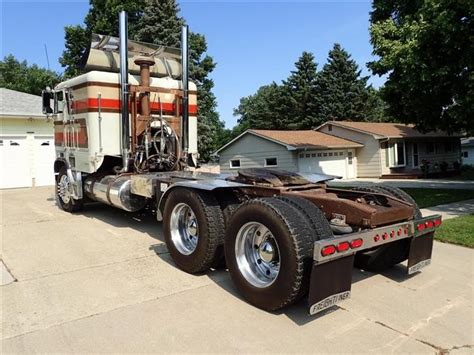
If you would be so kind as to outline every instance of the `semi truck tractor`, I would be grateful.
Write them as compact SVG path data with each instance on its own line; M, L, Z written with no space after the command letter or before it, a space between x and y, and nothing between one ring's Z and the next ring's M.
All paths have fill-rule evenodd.
M381 185L351 189L332 188L326 183L334 177L323 175L305 175L274 169L243 169L232 175L219 175L200 172L198 167L197 86L188 79L188 28L183 26L180 50L127 39L127 13L121 12L119 16L119 38L94 33L90 47L85 55L83 74L43 91L43 112L54 121L56 157L54 165L57 203L61 209L73 213L80 211L89 202L98 202L131 212L147 209L162 223L165 242L176 267L194 275L225 264L236 288L249 303L264 310L275 311L306 298L310 315L322 311L350 297L352 267L379 272L406 261L408 274L413 274L430 263L435 229L442 223L439 215L423 217L414 200L400 189Z

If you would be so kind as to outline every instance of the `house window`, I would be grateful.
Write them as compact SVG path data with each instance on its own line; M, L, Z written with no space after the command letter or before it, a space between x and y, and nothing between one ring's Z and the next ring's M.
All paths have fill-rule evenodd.
M273 158L265 158L265 165L263 166L268 167L276 167L277 165L277 158L275 157L271 157Z
M348 153L348 165L352 165L353 163L353 154L350 150Z
M430 142L426 143L426 150L427 154L434 154L435 152L435 143L433 142Z
M240 168L240 159L232 159L234 160L230 160L230 168Z
M406 165L405 162L405 143L402 141L398 141L400 142L396 142L389 144L388 155L389 153L389 167L403 167Z
M316 157L316 155L317 154L313 153L312 152L311 157Z
M306 154L306 158L310 158L310 154Z
M413 153L413 167L418 167L419 165L419 158L418 149L418 145L417 143L413 143L412 145Z
M3 146L3 140L0 140L0 146Z
M325 158L328 154L327 153L323 153L323 155Z
M331 152L329 152L329 156L333 156L333 153Z
M304 158L304 154L299 154L299 158Z
M317 156L320 157L323 155L321 153L317 153Z
M328 124L328 131L331 132L333 127L332 128L332 124Z
M468 151L464 151L463 153L462 151L462 157L464 158L468 158Z

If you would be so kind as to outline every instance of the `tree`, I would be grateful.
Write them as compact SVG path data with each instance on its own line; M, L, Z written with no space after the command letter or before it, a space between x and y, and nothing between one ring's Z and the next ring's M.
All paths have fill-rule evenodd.
M287 113L282 103L284 96L287 92L283 87L274 82L270 84L260 87L255 94L247 97L241 98L239 106L234 111L234 115L239 115L238 124L238 128L232 132L237 135L248 129L287 129Z
M319 106L319 94L317 84L317 65L313 54L308 52L304 51L298 60L295 64L295 70L291 71L290 76L282 83L283 97L283 104L286 105L286 111L287 117L285 127L291 129L296 129L311 128L316 126L320 123Z
M66 48L60 61L66 68L65 72L68 77L77 75L80 71L80 65L83 55L90 41L90 37L93 32L102 34L118 36L118 13L123 10L128 11L129 27L129 38L141 41L175 47L180 47L181 26L186 22L179 14L179 7L175 0L91 0L89 12L84 21L85 26L72 26L66 27ZM201 159L207 160L212 152L218 148L219 134L223 134L224 124L219 120L219 116L216 110L216 99L212 91L214 84L208 75L215 69L215 62L207 53L207 44L204 35L191 32L189 40L190 52L190 78L198 87L198 145Z
M62 56L59 60L62 66L66 68L64 74L65 78L71 78L80 74L84 54L89 47L92 33L118 36L118 14L123 10L127 11L128 15L129 38L133 38L138 29L138 22L142 15L142 9L145 4L145 0L90 0L90 9L84 20L84 26L78 25L65 27L65 49Z
M331 120L348 120L361 121L368 120L375 115L373 105L378 102L374 100L369 101L370 95L370 90L367 86L368 77L361 77L361 72L356 62L351 57L339 44L335 44L332 50L329 51L328 57L328 61L324 66L318 77L318 86L320 109L319 120L321 123Z
M27 61L18 61L14 56L10 54L0 61L0 87L23 92L35 95L41 95L41 91L47 86L53 87L61 81L61 76L53 71L38 67L36 64L28 65Z
M389 74L382 95L389 105L389 113L407 123L415 123L420 130L442 129L449 132L464 131L474 135L474 44L473 40L474 26L474 5L472 1L464 0L396 0L390 1L374 0L370 31L373 53L380 58L368 64L370 69L377 75Z

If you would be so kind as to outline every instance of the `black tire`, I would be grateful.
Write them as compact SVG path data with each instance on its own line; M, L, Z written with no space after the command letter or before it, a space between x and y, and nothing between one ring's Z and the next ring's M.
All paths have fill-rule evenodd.
M68 200L60 195L60 182L63 178L69 180L67 176L67 168L63 167L60 171L58 175L56 180L55 191L56 202L59 207L63 210L67 212L72 213L82 210L83 206L83 199L74 199L71 195Z
M416 219L422 218L422 214L415 200L407 193L399 188L386 185L378 185L377 187L385 193L389 195L399 199L403 201L408 202L413 205L415 210L414 217Z
M378 248L356 253L354 265L358 268L369 271L378 272L388 269L402 262L408 258L410 243L410 239L403 239L382 246ZM406 193L400 189L384 185L379 185L377 186L355 188L354 190L363 191L388 195L410 203L414 205L414 218L421 218L421 213L419 208L415 201Z
M216 258L216 252L219 245L223 244L225 231L223 215L218 202L210 193L203 191L195 190L187 188L177 188L170 192L165 204L163 218L163 228L166 244L172 258L176 265L182 270L192 274L204 272L209 269ZM193 252L187 255L183 254L176 246L172 239L170 224L172 211L180 202L190 207L196 218L198 229L198 242Z
M225 254L228 268L235 286L242 295L254 306L269 311L278 310L293 303L299 299L306 275L310 271L313 248L313 237L305 219L296 209L287 203L275 198L259 198L244 202L232 216L226 233ZM241 228L249 222L257 222L265 226L270 231L278 246L280 262L279 272L273 282L262 287L255 286L247 280L239 268L236 255L236 239Z
M241 202L236 195L228 191L224 191L218 198L222 211L223 215L225 228L228 226L230 219L235 211L237 210L241 203ZM226 264L224 246L224 241L218 245L215 258L211 265L211 269L220 270L226 269L227 265Z
M289 204L298 210L303 216L309 224L311 229L313 232L313 241L323 240L324 239L333 238L334 236L329 223L324 214L315 204L308 200L297 196L280 196L275 197Z

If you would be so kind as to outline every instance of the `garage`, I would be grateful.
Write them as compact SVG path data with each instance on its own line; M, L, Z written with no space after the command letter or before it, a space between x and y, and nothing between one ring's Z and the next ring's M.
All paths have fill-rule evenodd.
M355 178L356 176L354 156L354 150L350 149L333 149L329 150L317 150L301 152L298 156L299 172L324 174L340 176L345 179Z
M2 129L0 133L0 189L54 185L53 165L55 158L55 154L53 126L51 120L47 120L41 111L41 97L7 89L1 88L0 92L2 104L0 111L0 121Z

